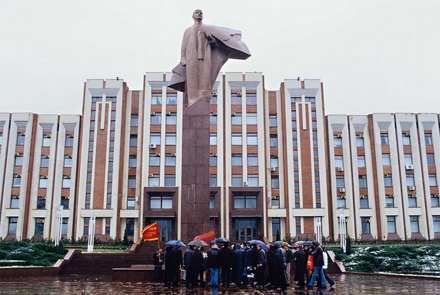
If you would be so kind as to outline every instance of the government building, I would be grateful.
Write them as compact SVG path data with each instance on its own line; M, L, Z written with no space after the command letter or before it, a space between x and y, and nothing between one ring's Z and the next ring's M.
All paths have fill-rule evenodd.
M209 209L211 228L216 227L216 235L235 241L267 238L274 241L277 231L282 238L311 239L316 237L318 222L324 239L339 240L340 217L345 218L347 236L357 240L400 240L417 239L430 240L440 238L439 174L440 162L439 114L387 113L364 115L325 115L323 83L319 80L285 79L276 91L266 90L262 73L220 73L213 89L210 108L210 182ZM0 238L5 239L42 238L56 239L57 212L62 205L62 238L87 239L91 217L96 217L95 235L102 240L121 239L125 231L135 242L140 239L140 231L148 224L158 221L161 240L181 239L186 243L194 237L182 237L182 207L193 205L181 194L182 172L182 158L183 94L166 87L172 73L147 73L143 76L143 90L131 90L123 79L87 80L84 86L82 115L44 115L29 113L0 113Z

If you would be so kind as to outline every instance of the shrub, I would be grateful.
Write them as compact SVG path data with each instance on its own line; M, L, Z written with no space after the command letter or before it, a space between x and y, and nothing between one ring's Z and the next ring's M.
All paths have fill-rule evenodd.
M0 259L5 259L8 254L8 252L4 250L0 250Z

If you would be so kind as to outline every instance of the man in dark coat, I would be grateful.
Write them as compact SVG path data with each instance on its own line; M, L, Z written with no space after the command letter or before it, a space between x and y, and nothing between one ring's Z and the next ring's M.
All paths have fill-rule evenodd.
M174 287L178 287L180 282L180 271L183 264L183 257L182 252L179 246L176 246L172 251L172 277L173 285Z
M311 254L313 257L314 270L311 278L309 283L307 285L308 287L313 288L317 274L318 276L318 273L321 279L321 288L325 288L327 287L324 274L323 271L324 262L323 253L323 249L317 241L313 241L312 243L315 248L314 249Z
M285 273L286 269L286 256L285 251L281 246L281 244L277 243L276 242L276 247L277 247L275 255L274 270L275 287L280 287L284 289L286 288L286 277Z
M162 269L164 257L164 255L161 248L159 248L153 255L154 273L153 282L156 283L161 282L162 280Z
M194 250L194 246L190 246L185 252L184 257L184 266L186 273L186 287L191 287L194 281L195 271L194 263L193 258Z
M172 253L173 247L171 246L167 246L165 249L165 269L164 286L170 286L173 279L172 278Z
M241 286L243 279L244 264L245 256L245 251L238 242L235 246L233 253L234 254L233 258L234 262L234 266L233 277L235 282L237 286Z
M221 269L222 285L224 287L225 287L229 288L230 282L230 271L233 264L233 252L229 247L229 243L224 243L224 245L220 251L219 252L219 260Z
M304 277L306 270L307 262L307 258L302 246L299 246L298 250L294 253L293 252L293 257L295 260L295 274L294 281L298 281L298 286L303 287L304 287L305 284Z
M199 277L200 279L200 287L204 287L203 273L204 271L204 258L203 253L200 248L201 247L196 247L196 249L193 255L194 263L195 277L194 275L193 286L197 288Z
M270 283L273 285L275 285L274 272L275 254L277 249L273 243L269 248L269 252L267 256L268 260L269 276Z
M218 274L220 265L219 258L219 252L218 247L217 245L213 245L213 246L209 252L208 251L208 256L209 264L211 271L211 287L215 287L218 286Z
M265 286L269 285L265 275L265 271L267 266L267 255L261 244L257 244L258 254L258 259L256 275L257 282L257 286Z

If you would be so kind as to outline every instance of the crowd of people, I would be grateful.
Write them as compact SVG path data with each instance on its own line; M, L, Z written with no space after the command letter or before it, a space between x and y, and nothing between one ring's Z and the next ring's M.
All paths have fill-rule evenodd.
M231 247L229 243L217 244L212 244L210 249L206 253L204 247L189 246L183 254L182 249L178 246L167 246L164 254L161 248L154 253L154 282L175 287L180 286L181 270L186 270L183 276L187 288L208 286L215 287L219 286L229 288L233 282L236 287L247 286L258 288L279 288L284 289L290 285L290 262L295 263L295 272L294 281L297 282L297 287L313 287L316 280L319 288L326 288L328 282L331 288L336 284L324 273L327 266L327 255L323 248L317 241L313 241L311 247L301 245L292 250L287 242L275 242L269 247L261 243L237 243ZM165 265L165 272L161 271Z

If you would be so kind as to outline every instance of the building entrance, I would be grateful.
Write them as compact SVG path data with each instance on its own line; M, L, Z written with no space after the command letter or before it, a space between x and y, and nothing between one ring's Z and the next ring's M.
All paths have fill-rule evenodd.
M256 237L256 219L254 218L237 218L235 224L236 236L236 240L239 241L245 241L254 240Z
M153 219L152 218L151 223L158 222L159 240L162 241L168 241L172 239L172 219Z

